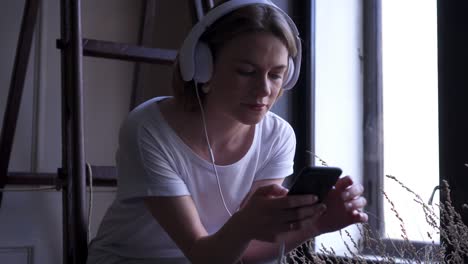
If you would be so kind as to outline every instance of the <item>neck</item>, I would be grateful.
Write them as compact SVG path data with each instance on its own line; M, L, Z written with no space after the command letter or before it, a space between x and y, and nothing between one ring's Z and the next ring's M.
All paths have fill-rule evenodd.
M251 146L255 130L253 125L246 125L231 119L214 111L205 111L205 116L207 132L209 137L210 144L214 154L217 164L222 165L228 165L242 158ZM182 105L169 100L167 102L163 102L160 106L161 111L169 124L189 147L205 159L210 160L201 113L200 111L190 112L184 111Z
M254 130L254 126L250 125L243 124L226 116L216 113L216 111L205 111L205 115L206 127L211 145L214 150L216 149L221 150L225 147L234 148L240 144L244 144L249 139L250 133ZM204 130L200 115L199 121L200 119L201 128Z

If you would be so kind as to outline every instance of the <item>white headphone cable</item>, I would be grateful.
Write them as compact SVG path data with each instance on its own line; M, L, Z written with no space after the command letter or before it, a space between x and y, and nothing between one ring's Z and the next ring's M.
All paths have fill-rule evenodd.
M285 253L285 242L283 241L282 240L279 248L279 256L277 262L277 264L281 264L283 258Z
M203 125L205 137L206 139L208 148L210 155L212 165L217 181L218 189L224 206L229 215L231 216L233 215L227 206L222 191L219 177L215 163L215 159L214 156L209 139L204 112L203 106L199 95L198 85L196 81L194 80L196 94L197 98L200 108Z

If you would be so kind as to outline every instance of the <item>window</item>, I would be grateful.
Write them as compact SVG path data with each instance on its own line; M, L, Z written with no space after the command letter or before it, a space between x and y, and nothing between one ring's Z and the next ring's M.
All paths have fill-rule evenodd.
M408 0L361 1L358 6L352 5L344 7L342 2L335 1L317 2L316 72L314 96L314 141L315 153L332 166L339 166L352 176L363 175L369 203L368 210L372 227L387 246L386 253L392 256L400 256L396 249L401 249L401 230L399 221L389 209L388 204L381 192L383 185L389 198L396 204L396 208L403 217L408 237L417 249L439 240L434 232L429 239L426 231L433 231L426 223L421 207L416 202L408 211L408 205L413 203L413 196L384 175L390 173L421 196L422 200L427 203L435 186L439 182L438 167L437 36L437 21L436 1ZM317 251L322 245L342 254L348 254L347 248L342 246L347 235L328 234L316 238ZM378 250L364 247L364 254L379 254ZM362 26L364 26L364 43L360 43ZM361 236L358 232L350 234L355 238ZM359 68L360 58L364 61L363 68ZM365 76L361 83L361 73ZM403 203L397 200L404 197ZM437 192L434 201L438 200Z
M414 201L415 196L403 188L395 181L383 175L392 175L421 197L422 201L427 203L435 186L439 184L438 125L437 21L437 2L420 0L382 0L380 5L367 4L365 25L366 72L364 94L364 168L369 199L370 225L389 243L389 250L397 245L404 235L417 246L424 246L428 243L438 243L439 239L434 229L427 224L422 207ZM393 211L392 207L397 211L402 220L398 219ZM382 186L386 195L393 205L382 194ZM403 223L405 231L403 233L401 225ZM435 206L434 211L439 212Z
M437 54L437 0L383 0L382 5L382 64L383 132L383 169L384 175L393 175L420 196L427 203L430 198L433 188L439 184L438 137L438 95ZM384 176L384 191L392 201L403 220L408 238L415 241L439 242L437 236L428 237L427 232L435 230L426 223L422 206L412 201L414 196L400 187L394 180ZM389 203L384 198L384 236L393 239L401 239L401 232L400 222L392 211Z

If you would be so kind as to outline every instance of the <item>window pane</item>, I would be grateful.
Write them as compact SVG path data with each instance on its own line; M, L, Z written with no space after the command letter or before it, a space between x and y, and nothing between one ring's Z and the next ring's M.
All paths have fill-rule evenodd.
M427 203L435 186L439 184L438 135L437 39L437 19L436 0L383 0L382 5L382 39L383 81L384 162L384 174L394 176L421 197L423 201ZM403 219L404 227L410 240L439 242L434 229L426 223L422 206L414 201L415 196L401 188L394 180L384 177L384 189L389 198L394 204L399 216ZM392 206L384 199L385 232L390 238L401 239L402 233L401 223L392 210ZM437 205L439 196L437 192L434 200ZM432 239L427 235L431 231ZM437 207L433 209L438 212Z

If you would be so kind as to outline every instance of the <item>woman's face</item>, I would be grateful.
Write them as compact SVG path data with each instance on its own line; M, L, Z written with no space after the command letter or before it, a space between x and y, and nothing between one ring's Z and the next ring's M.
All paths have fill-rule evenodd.
M261 32L263 33L250 33L239 36L230 41L218 51L217 58L214 65L214 71L213 76L209 83L211 89L206 98L206 107L207 111L214 111L225 119L239 122L245 124L255 124L259 122L276 101L284 80L288 62L288 50L281 40L269 33Z

